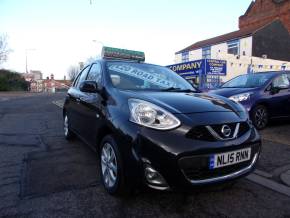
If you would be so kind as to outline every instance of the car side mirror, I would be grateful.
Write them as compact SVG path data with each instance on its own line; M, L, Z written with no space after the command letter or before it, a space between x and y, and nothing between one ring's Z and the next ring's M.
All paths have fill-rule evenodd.
M97 93L98 91L98 86L96 82L94 81L83 81L80 85L80 91L88 93Z
M272 86L270 89L270 94L274 95L275 94L279 93L280 89L277 87Z
M272 84L272 87L270 89L271 94L276 94L280 92L280 90L287 89L290 87L285 84L279 84L281 85L273 86Z

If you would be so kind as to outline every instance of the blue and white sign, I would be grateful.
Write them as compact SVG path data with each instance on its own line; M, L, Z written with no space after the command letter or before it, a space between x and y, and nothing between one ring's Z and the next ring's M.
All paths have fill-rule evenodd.
M166 66L169 68L173 71L177 73L181 76L185 78L194 76L203 75L214 75L225 76L227 71L227 63L225 60L209 59L203 59L201 60L191 61L183 63Z
M204 66L203 60L197 60L195 61L191 61L178 64L170 65L166 67L170 68L173 71L180 75L181 76L185 78L195 76L197 76L201 74L203 70L203 66Z
M227 62L225 60L209 59L205 59L205 66L204 71L206 75L212 75L225 76L227 71Z

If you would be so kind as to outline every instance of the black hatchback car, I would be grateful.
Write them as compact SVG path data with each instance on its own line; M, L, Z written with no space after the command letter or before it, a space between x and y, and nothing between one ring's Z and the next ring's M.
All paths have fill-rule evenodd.
M128 59L137 59L137 61L119 60L109 59L110 53L114 58L125 50L111 50L101 59L87 66L80 72L67 94L63 110L65 138L69 139L76 135L95 150L99 156L99 160L101 180L106 190L111 194L118 194L125 193L143 183L152 188L160 190L179 188L186 189L191 187L228 181L247 175L253 170L258 159L261 147L261 140L258 133L249 120L248 114L241 105L226 98L208 94L200 93L185 80L166 67L142 63L138 57L139 53L128 53L122 57Z

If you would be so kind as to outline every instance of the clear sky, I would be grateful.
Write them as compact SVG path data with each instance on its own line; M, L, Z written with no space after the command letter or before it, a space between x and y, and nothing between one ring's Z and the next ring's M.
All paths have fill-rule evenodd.
M252 0L119 0L10 0L0 0L0 33L6 33L9 37L9 46L13 51L9 57L9 61L1 66L21 72L25 72L25 49L27 53L29 70L41 70L46 76L52 73L60 80L66 74L70 65L76 65L81 61L99 54L102 45L144 51L146 56L146 62L164 65L173 64L175 52L198 41L233 31L238 30L238 17L244 13Z

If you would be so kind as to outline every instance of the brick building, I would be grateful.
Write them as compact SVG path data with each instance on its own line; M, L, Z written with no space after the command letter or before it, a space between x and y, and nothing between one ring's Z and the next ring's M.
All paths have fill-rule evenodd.
M23 73L22 75L25 80L29 82L33 80L42 80L42 76L43 76L41 72L42 71L32 70L28 73Z
M30 83L30 91L33 92L43 92L43 80L31 80Z
M66 90L71 86L71 81L67 80L55 80L53 74L51 74L50 78L48 77L44 80L43 81L43 91L46 92L51 92L53 93L57 91Z
M25 73L21 74L24 79L31 84L29 88L31 92L41 92L43 91L43 87L42 81L43 83L42 76L43 76L41 72L42 71L32 70L28 73Z
M217 59L227 61L227 75L219 77L222 81L226 81L236 76L250 72L290 70L290 0L256 0L251 3L245 13L239 19L239 30L228 33L212 38L196 42L175 53L175 63L181 63L203 59Z
M42 79L42 74L39 74L39 71L32 71L29 73L25 73L21 75L25 78L26 82L27 80L30 84L30 86L29 88L31 92L49 92L64 91L68 89L71 85L71 81L64 78L64 80L55 80L53 74L50 75L52 76L45 78L47 79Z
M267 24L271 22L276 19L279 19L288 30L290 33L290 1L288 0L256 0L251 3L244 15L240 16L239 21L239 27L240 29L251 28L259 27Z

